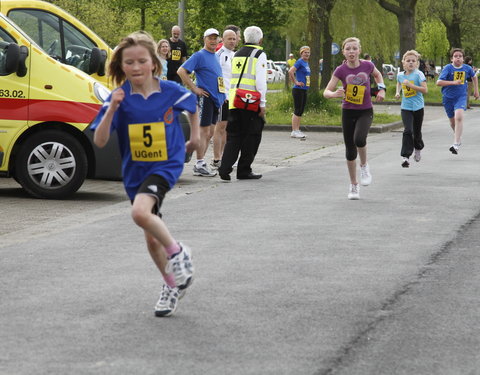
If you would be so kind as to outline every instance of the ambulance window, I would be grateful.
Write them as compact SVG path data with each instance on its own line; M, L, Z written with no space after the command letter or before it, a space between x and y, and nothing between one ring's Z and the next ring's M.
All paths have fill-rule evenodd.
M64 63L75 66L82 69L83 65L87 64L92 48L97 46L89 38L73 25L51 13L42 10L22 9L15 9L10 11L8 16L12 19L51 56Z

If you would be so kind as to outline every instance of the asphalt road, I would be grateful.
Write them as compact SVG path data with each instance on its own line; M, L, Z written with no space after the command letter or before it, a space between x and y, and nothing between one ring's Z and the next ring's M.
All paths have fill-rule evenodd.
M129 215L129 205L118 182L87 181L72 201L45 201L28 198L11 180L0 180L0 211L2 218L0 237L0 374L462 374L480 374L479 280L479 234L480 192L478 188L479 130L476 110L466 112L464 143L457 157L448 152L452 136L441 108L427 108L424 132L426 147L421 161L404 170L400 165L401 131L370 135L369 150L373 184L360 190L362 200L350 201L346 199L348 182L340 133L310 133L307 141L291 140L285 132L266 132L254 170L264 174L262 180L221 183L218 178L206 179L191 176L190 164L164 204L164 218L175 236L192 247L197 278L173 317L158 319L152 313L162 283L146 252L141 231L133 225ZM381 106L378 110L398 110Z

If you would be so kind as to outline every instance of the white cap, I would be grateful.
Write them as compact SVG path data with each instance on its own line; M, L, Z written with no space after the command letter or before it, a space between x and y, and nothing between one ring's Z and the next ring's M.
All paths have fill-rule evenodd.
M215 35L219 36L220 34L217 30L213 28L211 28L207 29L204 33L204 37L207 37L211 35Z

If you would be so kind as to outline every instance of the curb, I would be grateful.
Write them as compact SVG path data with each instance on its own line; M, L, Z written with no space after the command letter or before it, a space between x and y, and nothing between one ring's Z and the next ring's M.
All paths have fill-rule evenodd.
M301 125L299 129L306 133L311 132L342 132L342 128L340 126L312 125ZM403 123L400 121L387 124L375 125L370 128L369 132L374 133L382 133L394 130L403 127ZM291 125L265 125L264 130L268 130L273 131L273 130L282 131L291 131L292 129Z

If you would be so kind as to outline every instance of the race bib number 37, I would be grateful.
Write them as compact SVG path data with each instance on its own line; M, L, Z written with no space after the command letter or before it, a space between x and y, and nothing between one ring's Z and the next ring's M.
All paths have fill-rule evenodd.
M465 71L455 71L454 74L454 79L455 81L460 80L462 85L463 84L465 83Z
M168 160L165 132L165 124L162 122L155 122L157 123L129 124L129 134L132 160L137 161L142 161L151 162Z
M350 102L348 103L356 104L360 105L363 104L365 90L365 86L349 84L347 84L347 87L345 95L345 101Z

